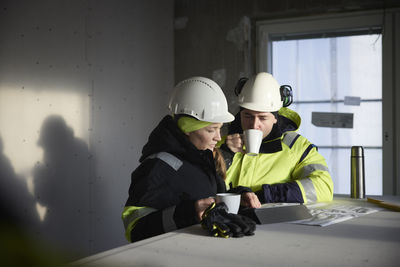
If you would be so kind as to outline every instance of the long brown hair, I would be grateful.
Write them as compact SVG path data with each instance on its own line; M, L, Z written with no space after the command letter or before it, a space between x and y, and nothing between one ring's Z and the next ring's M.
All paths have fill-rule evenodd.
M226 165L222 154L218 147L213 150L213 152L215 165L217 174L224 180L226 179Z

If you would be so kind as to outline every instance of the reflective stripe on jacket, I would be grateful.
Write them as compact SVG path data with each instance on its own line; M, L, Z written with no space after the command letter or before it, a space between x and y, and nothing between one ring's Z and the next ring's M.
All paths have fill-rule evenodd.
M131 232L135 226L139 219L140 219L151 213L156 211L156 209L145 207L126 206L123 211L122 215L122 219L124 224L125 230L125 236L128 241L131 242Z
M261 190L263 184L271 184L286 183L295 181L298 185L301 191L304 203L308 203L326 201L331 201L333 196L333 183L324 158L317 150L315 146L309 142L306 138L293 131L287 131L279 138L267 141L262 144L259 155L251 156L241 153L235 153L232 163L227 172L226 186L230 186L231 182L233 187L242 186L249 187L255 192ZM263 151L263 147L274 147L276 151Z
M124 224L125 230L125 236L128 241L132 243L131 237L131 233L134 228L139 220L144 217L152 213L157 211L156 209L148 207L144 207L126 206L122 214L122 219ZM166 209L162 210L162 227L164 232L169 232L177 229L177 225L176 225L173 217L175 210L175 205Z

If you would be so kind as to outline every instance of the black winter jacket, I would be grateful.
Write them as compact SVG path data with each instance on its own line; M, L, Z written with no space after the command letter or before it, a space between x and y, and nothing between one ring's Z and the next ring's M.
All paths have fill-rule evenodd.
M159 124L152 132L147 143L143 148L139 167L132 173L128 199L124 207L149 207L156 210L143 217L139 217L133 229L128 233L131 242L139 240L198 223L195 214L194 204L196 200L212 197L218 192L225 192L225 183L216 173L212 151L208 150L199 150L189 141L187 137L178 127L175 120L170 116L165 116Z

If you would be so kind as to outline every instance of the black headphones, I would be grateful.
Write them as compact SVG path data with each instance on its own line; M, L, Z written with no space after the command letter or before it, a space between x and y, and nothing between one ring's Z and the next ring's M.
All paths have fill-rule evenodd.
M280 86L280 91L281 99L283 102L283 107L287 107L291 104L293 103L293 93L292 89L290 85L284 85ZM239 96L242 90L244 85L248 80L248 78L244 77L243 77L239 79L235 87L234 92L236 96Z
M284 85L280 86L280 91L281 99L283 102L283 107L287 107L291 104L293 103L293 94L292 89L290 85Z
M239 79L235 87L234 92L236 96L240 96L239 95L241 92L244 85L248 80L248 78L247 77L243 77Z

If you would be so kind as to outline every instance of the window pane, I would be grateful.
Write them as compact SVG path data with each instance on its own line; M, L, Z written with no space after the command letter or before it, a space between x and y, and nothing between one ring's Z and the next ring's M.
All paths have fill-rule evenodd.
M317 146L351 146L355 145L370 146L382 146L382 102L364 102L359 106L344 105L343 103L336 103L332 104L328 103L298 104L293 104L289 107L297 112L298 112L302 120L299 132L306 137ZM353 113L353 129L343 128L339 128L317 127L311 123L312 115L312 111L323 112L334 112Z
M359 96L364 99L382 99L382 64L381 57L382 53L381 42L381 35L366 35L364 36L357 36L336 38L337 42L338 76L337 80L339 88L337 98L342 99L346 96Z
M273 73L276 79L282 84L288 84L295 88L294 100L323 100L330 99L331 95L329 84L330 84L330 68L329 64L330 57L329 53L330 49L329 43L329 39L313 39L309 40L304 40L282 41L273 42Z
M293 40L287 41L272 41L273 59L273 74L281 84L290 84L293 88L295 102L290 107L299 113L302 118L302 122L299 132L320 148L320 152L325 156L333 177L335 188L334 193L349 194L350 190L350 147L356 145L365 146L366 180L366 188L367 194L382 194L382 59L382 41L381 34L365 35L329 38ZM312 112L330 112L353 113L353 128L340 128L318 127L311 123ZM344 105L344 99L348 96L361 98L360 105Z

